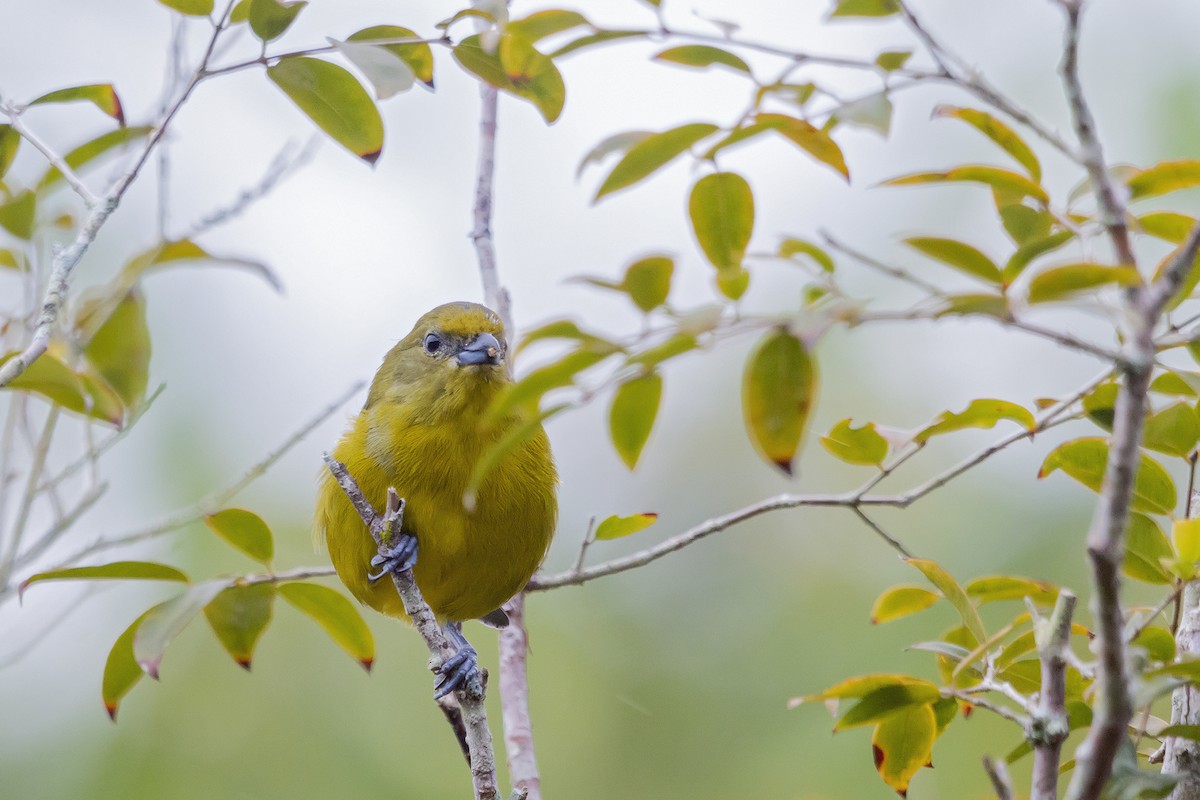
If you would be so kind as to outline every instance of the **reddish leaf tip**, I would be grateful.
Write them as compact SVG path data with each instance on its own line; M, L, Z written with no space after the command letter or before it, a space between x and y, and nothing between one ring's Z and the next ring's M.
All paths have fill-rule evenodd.
M359 154L360 158L371 165L375 164L381 155L382 149L378 149L374 151L366 153Z
M251 671L251 659L248 657L241 657L235 659L236 663L241 667L248 672Z
M139 661L138 664L141 669L150 677L155 680L159 680L159 673L158 669L160 661L154 658L153 660Z
M907 789L903 789L905 790L897 790L897 794L903 798L907 798Z
M974 705L967 702L962 708L961 712L964 719L970 718L973 713L974 709Z
M118 707L116 704L105 703L105 709L109 716L111 721L114 723L116 722L116 718Z
M369 674L371 673L374 661L374 658L365 658L359 660L359 662L365 671Z
M884 751L877 745L873 744L872 746L874 763L877 770L881 768L884 760Z
M126 126L126 121L122 104L119 98L113 90L112 92L113 108L112 115L118 124L122 128Z
M875 616L871 616L869 621L871 625L875 625L878 624L878 620Z
M790 477L794 475L791 461L786 459L782 459L772 462L781 470Z
M935 768L931 758L925 763L927 764L923 765L927 768L931 769Z

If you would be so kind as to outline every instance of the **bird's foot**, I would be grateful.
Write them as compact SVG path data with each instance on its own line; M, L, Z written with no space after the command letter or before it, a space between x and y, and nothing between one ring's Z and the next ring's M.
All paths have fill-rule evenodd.
M372 558L370 563L372 567L382 568L375 573L368 573L368 580L373 583L388 574L395 574L412 568L417 562L418 543L415 536L402 532L391 545L386 544L380 545L378 554Z
M437 669L434 698L439 699L459 689L463 689L474 695L482 695L482 672L479 666L477 653L462 633L460 623L450 623L445 626L445 634L457 650Z

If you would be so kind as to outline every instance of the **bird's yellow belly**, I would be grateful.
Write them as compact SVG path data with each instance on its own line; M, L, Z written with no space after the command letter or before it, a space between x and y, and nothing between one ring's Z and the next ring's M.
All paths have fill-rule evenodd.
M418 537L418 555L414 576L429 606L440 619L455 621L481 617L497 608L524 586L543 559L555 526L554 469L544 433L511 454L481 487L473 511L468 513L461 502L471 467L479 454L463 452L463 441L430 432L405 431L406 450L396 459L385 455L399 452L389 444L381 449L373 446L362 425L357 425L337 447L333 456L345 464L375 508L382 509L388 488L393 486L406 502L403 530ZM367 578L377 546L338 484L326 476L322 483L317 519L324 527L330 555L339 577L360 601L385 614L408 619L392 582L387 576L372 584ZM529 475L531 469L550 480L523 480L514 476Z

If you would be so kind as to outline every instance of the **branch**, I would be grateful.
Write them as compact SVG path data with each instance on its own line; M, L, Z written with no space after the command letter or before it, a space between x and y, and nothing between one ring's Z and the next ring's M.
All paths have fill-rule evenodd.
M999 800L1013 800L1014 796L1011 780L1005 762L1001 760L997 760L985 755L982 760L984 769L988 775Z
M498 797L491 733L488 727L484 702L484 688L482 684L477 687L468 686L454 692L462 709L462 718L466 731L475 796L477 800L493 800ZM405 502L390 488L385 512L382 516L373 509L344 465L325 453L322 458L357 511L379 547L400 534ZM456 651L445 636L432 611L424 600L410 569L390 573L408 615L424 640L431 655L430 668L436 673L441 664L453 656Z
M63 158L24 125L20 118L21 110L8 105L0 105L0 110L9 120L10 127L36 149L43 154L49 163L58 170L62 177L81 198L89 209L95 206L100 201L83 182L73 168L68 165Z
M1035 619L1035 634L1041 666L1041 688L1037 707L1032 716L1032 724L1026 735L1034 747L1034 761L1031 800L1056 800L1062 746L1070 731L1065 704L1067 663L1065 654L1068 649L1076 598L1069 590L1063 589L1059 595L1051 616L1047 620Z
M499 684L506 753L510 776L514 790L524 790L531 800L540 798L540 777L537 766L529 704L529 690L527 670L528 636L525 620L525 592L520 592L503 607L509 618L509 625L499 632Z
M148 136L142 150L128 170L117 178L101 200L94 205L72 244L55 255L37 323L29 343L21 353L0 366L0 387L7 385L22 373L46 351L54 325L66 297L72 272L97 235L99 231L119 205L126 192L163 136L169 124L200 81L218 39L223 31L234 0L230 0L220 22L216 25L200 63L181 93L160 118Z
M1176 776L1179 780L1168 800L1200 800L1200 743L1181 737L1167 737L1163 744L1163 773ZM1182 602L1177 606L1179 623L1175 632L1177 659L1184 660L1196 658L1200 653L1200 582L1193 581L1183 584ZM1193 684L1186 684L1172 691L1170 725L1200 725L1200 691ZM1200 494L1190 493L1188 518L1197 516Z
M491 226L493 202L493 185L497 120L498 92L493 86L480 83L481 102L480 138L476 188L473 217L474 224L470 237L474 244L486 302L500 317L506 330L512 332L511 302L508 293L500 283Z
M1120 264L1136 265L1126 222L1125 200L1118 193L1109 174L1092 115L1084 94L1078 71L1079 24L1083 5L1082 0L1058 0L1066 14L1067 23L1064 35L1064 54L1060 68L1074 125L1079 142L1080 157L1096 192L1101 221L1107 230Z

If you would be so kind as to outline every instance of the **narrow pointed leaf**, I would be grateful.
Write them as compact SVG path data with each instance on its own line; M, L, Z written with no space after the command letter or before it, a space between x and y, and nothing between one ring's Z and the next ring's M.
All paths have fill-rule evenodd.
M743 414L750 439L762 457L788 475L792 474L793 462L806 426L815 396L817 381L816 367L804 344L786 329L779 328L767 333L755 346L747 360L742 387Z
M1200 186L1200 161L1186 161L1164 162L1134 174L1127 182L1132 201L1158 196L1179 190Z
M718 131L718 126L707 123L692 123L644 137L638 137L614 167L598 190L594 200L639 182L687 151L692 145Z
M550 53L549 57L555 59L573 52L622 39L646 37L652 34L652 31L642 30L602 30L581 37L572 41Z
M1070 298L1075 295L1105 286L1133 286L1141 283L1141 277L1135 268L1126 266L1113 266L1090 263L1075 263L1047 269L1038 274L1031 280L1028 290L1028 299L1030 303L1051 302Z
M299 13L308 3L304 0L296 0L292 2L284 2L280 0L251 0L248 15L249 24L254 35L265 43L282 36L292 24Z
M305 582L281 584L276 590L286 601L318 623L340 647L352 656L369 672L374 660L375 650L373 637L370 630L351 601L337 591L317 584Z
M662 394L662 377L655 372L628 380L616 390L610 410L609 420L610 434L614 447L627 467L633 470L648 439L657 416Z
M941 598L940 594L922 587L905 585L893 587L880 594L872 608L870 618L872 625L899 619L929 608Z
M1021 600L1027 597L1039 604L1053 604L1058 594L1058 588L1052 584L1021 577L1001 575L976 578L963 587L967 595L982 605L987 603L1008 600Z
M154 562L132 561L120 561L102 565L67 568L42 572L29 577L20 584L19 592L23 593L32 584L49 580L98 580L121 579L162 580L182 582L188 582L188 577L176 568Z
M237 664L249 670L257 642L265 631L271 619L276 589L271 583L228 587L203 608L207 621L220 642Z
M906 675L877 673L846 679L822 691L802 698L803 702L815 702L835 699L862 698L882 688L896 686L919 687L936 691L938 686L927 680Z
M1007 401L995 399L978 399L971 402L963 412L959 413L945 411L930 425L918 432L913 439L918 443L924 443L934 436L969 428L993 428L1000 420L1012 420L1027 429L1033 429L1036 423L1032 412L1017 404Z
M125 121L121 103L112 84L91 84L52 91L33 100L27 105L31 106L56 103L82 101L92 103L104 113L117 121L122 126Z
M830 18L849 17L882 17L894 15L900 13L900 6L897 0L837 0L836 6L830 13Z
M278 292L283 292L283 286L277 275L266 265L260 262L240 257L210 253L188 238L160 243L129 260L122 269L121 278L128 284L132 284L144 275L170 264L193 261L211 261L223 265L244 269L260 277Z
M346 70L332 63L309 57L291 57L282 59L267 69L268 77L319 127L345 148L368 163L374 164L379 157L383 146L384 135L382 121L374 102L359 82Z
M926 577L958 611L966 629L975 638L973 644L977 645L988 638L977 610L965 591L951 575L934 561L914 558L905 558L906 562L920 570Z
M939 698L938 688L921 685L896 685L882 687L866 695L839 719L834 729L836 732L876 722L916 705L926 706Z
M591 149L580 161L575 174L577 180L589 165L597 164L610 155L617 153L625 153L635 145L657 134L650 131L635 130L614 134L602 140Z
M902 69L914 53L910 50L890 50L879 53L875 60L875 64L886 72L891 72L897 70Z
M875 466L881 465L887 455L889 448L887 440L878 433L873 422L868 422L857 428L852 428L852 418L847 418L836 424L827 435L821 438L821 443L830 453L841 460L851 464Z
M263 565L269 566L274 554L273 534L267 524L257 515L245 509L231 508L204 517L204 521L211 530L232 546Z
M654 59L690 67L705 68L717 65L722 65L747 74L752 72L744 60L730 52L716 47L705 45L682 45L664 50L655 55Z
M131 142L143 138L153 129L149 126L129 126L110 131L75 148L64 156L64 162L76 172L102 156ZM57 167L51 166L39 181L36 188L38 192L43 192L54 186L64 179Z
M593 352L584 346L547 365L534 370L498 395L487 412L487 420L498 420L519 409L532 410L546 393L554 389L572 385L578 374L596 365L610 356L611 352Z
M1061 231L1036 240L1030 241L1022 244L1007 261L1002 273L1002 280L1005 285L1011 284L1024 270L1029 264L1042 255L1057 250L1075 238L1075 233L1068 231Z
M1138 223L1146 234L1177 245L1182 244L1193 226L1197 223L1192 217L1174 212L1153 212L1138 217Z
M21 138L11 125L3 124L0 128L0 181L4 177L16 156L20 146Z
M755 123L775 131L805 151L818 161L829 166L849 181L849 171L840 148L828 133L804 121L787 115L774 113L760 113L755 118Z
M464 506L468 509L473 508L475 497L483 483L502 462L521 445L537 436L546 436L542 425L545 421L571 407L568 403L561 403L536 413L527 413L519 423L508 430L500 439L490 446L476 462L468 481L463 500Z
M431 88L434 84L434 60L430 44L422 42L410 44L395 44L373 45L394 55L407 65L417 80ZM422 38L414 31L405 27L389 25L380 25L366 28L356 32L347 38L347 42L360 42L376 40L411 38L416 39Z
M1096 493L1101 490L1109 449L1108 441L1097 437L1087 437L1066 442L1060 445L1047 456L1037 476L1043 478L1060 469ZM1132 508L1137 511L1158 514L1172 514L1177 502L1176 489L1168 472L1158 463L1143 453L1135 479Z
M145 673L157 680L160 662L169 644L182 632L195 616L229 584L229 579L216 579L193 585L176 597L152 608L135 631L132 644L134 659Z
M694 235L711 264L721 270L739 270L752 234L755 217L753 193L748 183L737 173L719 172L704 176L693 186L689 200L689 212Z
M207 16L212 13L214 6L214 0L157 0L163 5L180 13L191 16Z
M937 721L931 704L911 706L882 720L877 726L872 737L872 750L876 767L883 781L902 796L906 795L910 781L921 768L931 763L932 747L937 731Z
M149 612L149 610L138 617L118 638L113 645L107 657L102 679L101 693L104 706L111 719L115 722L119 705L124 696L140 681L144 674L134 657L132 643L136 631Z
M930 184L949 182L966 182L981 183L996 189L1011 192L1018 195L1031 197L1044 204L1050 201L1046 191L1038 184L1024 175L999 168L980 165L968 165L940 172L928 172L911 174L884 181L882 185L889 186L904 186Z
M657 521L658 513L641 513L628 516L611 516L602 521L595 530L594 538L598 540L611 540L624 537L641 531L653 525Z
M993 284L999 284L1001 280L1000 270L993 261L976 248L952 239L929 237L912 237L904 240L905 244L943 263L971 276Z
M1036 183L1041 181L1041 166L1033 151L1013 129L1001 120L982 110L944 105L935 109L933 116L958 119L974 127L1000 147L1022 166Z
M681 331L660 344L651 347L641 352L630 356L627 363L640 365L648 368L652 368L666 361L684 354L698 348L698 342L694 334Z
M578 12L560 9L548 9L536 12L517 20L510 21L504 30L509 33L523 38L532 44L544 38L579 27L586 27L590 25L587 19Z
M805 240L794 237L785 237L780 243L777 253L780 257L793 259L798 255L804 255L813 260L825 272L831 273L835 272L835 263L827 251Z

